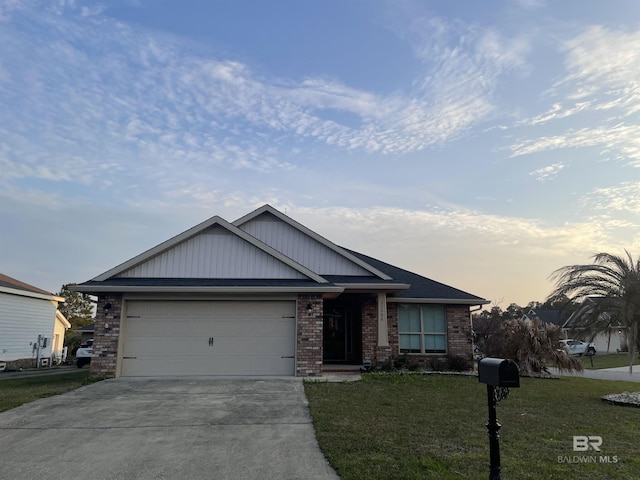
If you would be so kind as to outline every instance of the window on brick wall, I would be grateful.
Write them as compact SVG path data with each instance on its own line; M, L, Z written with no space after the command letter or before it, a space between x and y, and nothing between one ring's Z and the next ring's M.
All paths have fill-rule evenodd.
M413 353L417 354L438 353L447 353L446 320L445 305L399 304L398 310L399 347L401 353Z

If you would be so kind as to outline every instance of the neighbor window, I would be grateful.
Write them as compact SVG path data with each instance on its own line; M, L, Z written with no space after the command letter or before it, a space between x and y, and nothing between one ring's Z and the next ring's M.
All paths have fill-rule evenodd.
M398 309L399 347L401 353L415 353L419 354L432 353L446 353L447 349L445 305L399 304Z

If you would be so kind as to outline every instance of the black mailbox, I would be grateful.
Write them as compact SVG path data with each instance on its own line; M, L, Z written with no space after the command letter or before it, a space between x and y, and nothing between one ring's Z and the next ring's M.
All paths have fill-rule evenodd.
M496 358L484 358L479 361L478 368L478 374L479 382L498 387L516 388L519 387L519 370L517 364L511 360Z

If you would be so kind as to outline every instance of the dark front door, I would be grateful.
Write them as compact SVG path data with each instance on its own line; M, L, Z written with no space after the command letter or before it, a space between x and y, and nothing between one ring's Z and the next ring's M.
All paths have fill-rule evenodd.
M324 361L346 361L346 319L343 311L341 312L334 308L331 312L325 313L324 318L323 343Z
M360 305L357 298L342 298L338 300L326 300L324 306L323 329L323 360L330 362L361 362L361 332Z

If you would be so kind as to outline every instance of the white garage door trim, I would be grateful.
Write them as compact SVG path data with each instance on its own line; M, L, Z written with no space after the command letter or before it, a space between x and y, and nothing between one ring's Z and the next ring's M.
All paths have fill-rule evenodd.
M126 377L137 376L268 375L295 376L295 323L296 301L256 301L128 300L126 307L126 322L123 330L121 375Z

